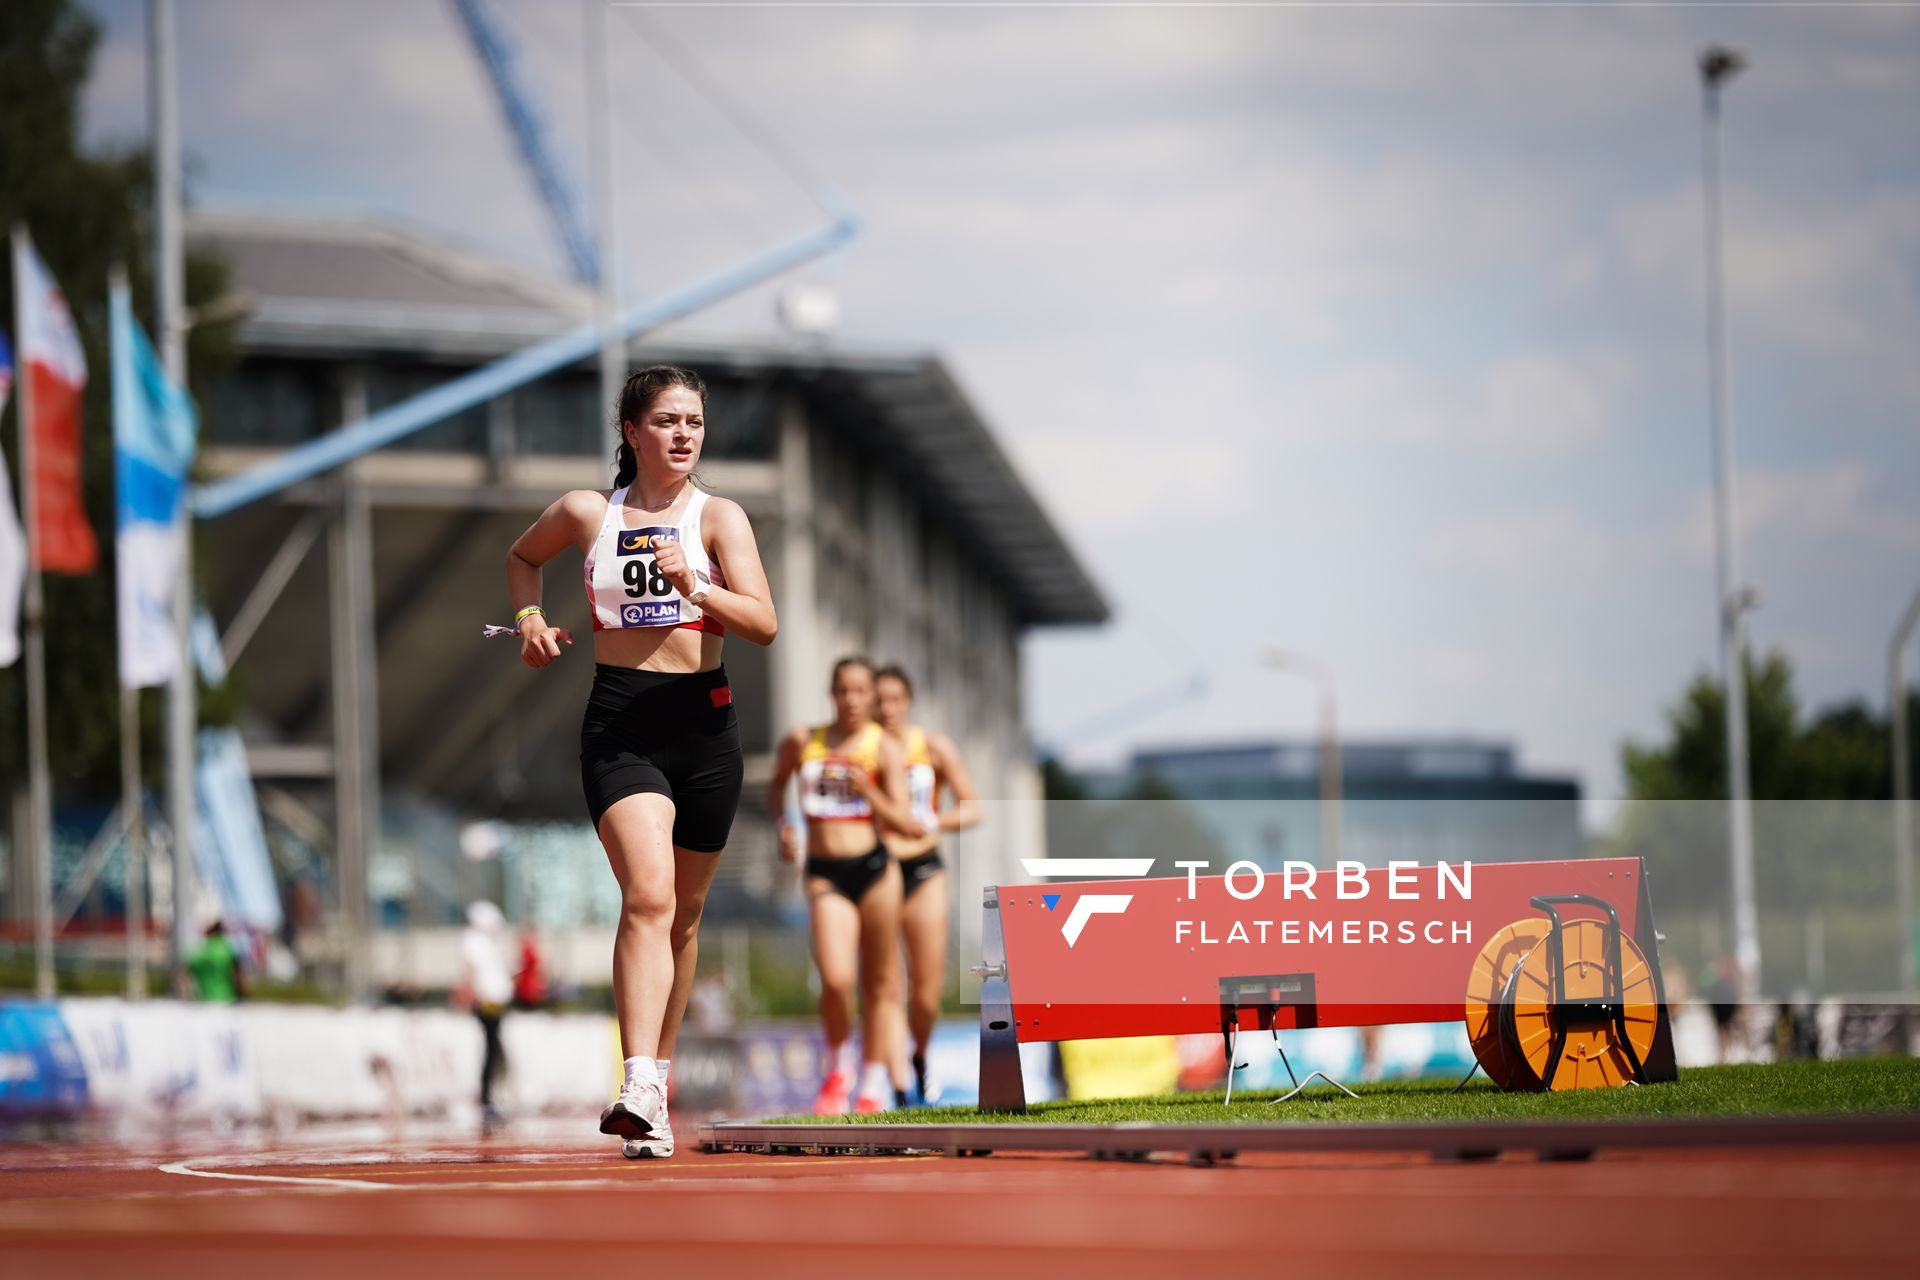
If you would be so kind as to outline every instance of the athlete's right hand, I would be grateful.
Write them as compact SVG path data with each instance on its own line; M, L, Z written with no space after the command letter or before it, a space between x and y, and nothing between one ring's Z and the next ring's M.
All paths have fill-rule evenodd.
M791 864L798 864L803 848L801 835L795 824L782 820L778 825L778 837L779 855L782 861Z
M574 641L570 631L546 625L542 615L533 614L521 623L522 659L528 666L536 669L543 668L561 656L561 643L571 647Z

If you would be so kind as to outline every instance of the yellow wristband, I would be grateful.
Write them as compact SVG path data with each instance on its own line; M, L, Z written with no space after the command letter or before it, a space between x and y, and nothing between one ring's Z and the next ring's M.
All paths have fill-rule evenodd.
M539 605L532 605L521 609L515 614L514 621L516 626L531 614L538 613L544 617L544 608Z

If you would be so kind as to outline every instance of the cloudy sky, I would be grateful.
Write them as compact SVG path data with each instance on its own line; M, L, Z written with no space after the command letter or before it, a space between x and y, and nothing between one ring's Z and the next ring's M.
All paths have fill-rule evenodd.
M1255 651L1279 644L1324 657L1338 673L1345 726L1356 735L1461 733L1513 739L1529 768L1578 773L1601 816L1620 788L1619 742L1652 736L1683 682L1714 662L1710 460L1705 388L1697 48L1714 39L1738 45L1755 64L1728 89L1725 152L1744 573L1762 595L1753 641L1789 653L1811 702L1883 697L1885 641L1920 572L1920 8L706 6L614 13L624 263L635 291L672 284L819 224L819 210L697 90L702 73L724 83L865 217L859 245L807 274L841 295L844 342L932 347L946 358L1116 604L1110 627L1035 636L1028 646L1033 727L1089 763L1138 743L1306 732L1313 707L1306 687L1256 666ZM183 0L180 33L183 130L196 202L209 207L389 214L535 267L562 270L562 253L446 2ZM584 175L581 4L500 3L566 161ZM87 105L90 138L132 139L145 129L142 4L89 0L109 29ZM1120 703L1202 672L1212 692L1095 737L1074 731ZM763 290L692 322L702 332L768 331L772 294Z

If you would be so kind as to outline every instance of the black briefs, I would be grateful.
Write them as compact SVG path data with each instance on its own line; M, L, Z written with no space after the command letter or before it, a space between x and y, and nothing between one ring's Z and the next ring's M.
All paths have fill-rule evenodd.
M942 873L944 866L937 847L921 854L899 860L903 878L903 897L911 897L915 891L933 877Z
M878 845L868 854L846 858L809 856L804 864L807 876L817 876L828 881L833 890L857 904L888 870L893 858L884 846Z

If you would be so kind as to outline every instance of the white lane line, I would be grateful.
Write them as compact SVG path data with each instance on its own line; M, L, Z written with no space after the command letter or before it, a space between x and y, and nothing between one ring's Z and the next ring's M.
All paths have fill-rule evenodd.
M387 1191L403 1189L396 1184L339 1178L233 1173L194 1168L194 1163L211 1163L220 1157L210 1157L196 1161L179 1161L156 1166L160 1172L184 1176L255 1183L292 1184L312 1188L367 1189Z
M325 1174L297 1175L227 1171L237 1168L321 1166L424 1163L433 1153L327 1153L260 1152L199 1157L153 1166L161 1172L180 1176L258 1184L299 1186L314 1189L401 1191L543 1190L695 1184L735 1188L799 1185L812 1179L783 1179L740 1176L717 1179L706 1176L701 1170L718 1166L771 1168L781 1165L821 1166L825 1158L812 1156L779 1161L754 1156L743 1160L703 1162L680 1174L661 1171L639 1176L639 1169L654 1162L639 1162L626 1177L492 1180L462 1179L403 1183L339 1177ZM520 1153L496 1159L497 1163L523 1162L538 1167L568 1153ZM859 1158L861 1167L928 1159L922 1156ZM449 1173L486 1161L449 1161ZM428 1171L395 1169L394 1176L419 1175ZM572 1165L576 1169L597 1167L592 1165ZM226 1169L195 1166L222 1166Z

